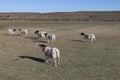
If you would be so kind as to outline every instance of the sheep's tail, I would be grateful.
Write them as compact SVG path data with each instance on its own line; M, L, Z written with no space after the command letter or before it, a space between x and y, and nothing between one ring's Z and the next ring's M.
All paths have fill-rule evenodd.
M53 52L54 50L56 54L56 56L60 63L60 52L57 48L53 48Z

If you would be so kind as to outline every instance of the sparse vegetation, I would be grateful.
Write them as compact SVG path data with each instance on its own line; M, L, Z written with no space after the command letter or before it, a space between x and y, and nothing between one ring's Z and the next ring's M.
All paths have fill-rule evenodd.
M80 21L78 22L83 21L87 21L85 22L92 21L90 22L95 21L111 22L115 22L113 21L117 22L120 21L120 11L95 11L97 12L93 11L89 11L87 12L64 12L48 13L0 13L0 20L22 20L37 21Z
M119 41L120 41L119 33L120 29L120 23L116 22L74 22L57 22L47 21L49 22L41 21L0 21L0 79L3 80L119 80L120 78L120 45ZM46 58L45 57L42 51L38 45L45 42L43 42L34 40L33 36L34 32L34 30L39 30L37 29L44 30L49 32L53 32L57 35L57 40L55 44L45 43L47 45L59 48L61 55L61 65L58 67L54 67L53 61L52 60L50 64L44 64ZM7 33L8 28L17 28L15 29L24 28L29 28L31 31L28 37L27 38L22 36L8 36ZM87 33L94 33L96 36L97 41L96 41L91 44L92 43L83 42L80 33L83 32L83 31ZM54 27L54 29L51 28Z

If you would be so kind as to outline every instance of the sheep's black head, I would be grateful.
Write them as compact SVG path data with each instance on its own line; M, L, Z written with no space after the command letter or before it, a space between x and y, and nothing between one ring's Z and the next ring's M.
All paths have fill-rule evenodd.
M40 30L37 30L33 33L37 34L39 31Z
M81 35L85 35L84 31L83 33L82 31Z
M17 29L13 29L14 33L16 30Z
M47 45L43 44L39 44L39 45L44 53L45 47L47 47Z
M42 49L44 46L44 48L48 46L44 44L39 44L39 45Z
M44 33L47 38L48 33Z
M17 29L20 31L21 31L21 29Z

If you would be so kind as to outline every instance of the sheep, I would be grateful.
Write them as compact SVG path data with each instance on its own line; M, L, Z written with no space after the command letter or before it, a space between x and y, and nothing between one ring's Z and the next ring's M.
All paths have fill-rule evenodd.
M47 40L48 44L51 40L53 45L53 41L57 40L56 39L56 35L54 34L46 33Z
M86 34L83 32L80 34L83 35L86 40L90 40L92 44L93 40L97 40L96 39L94 34Z
M39 38L43 40L44 39L46 39L46 33L48 32L36 30L34 33L38 36L36 37Z
M8 35L14 35L16 31L16 29L8 29Z
M56 68L59 64L60 60L60 53L59 49L54 47L55 48L49 47L48 46L44 44L40 44L39 46L40 46L46 57L46 63L50 62L49 61L49 58L53 59L55 63Z
M23 29L19 29L19 30L21 33L21 35L25 35L27 38L28 34L28 30L29 31L31 30Z

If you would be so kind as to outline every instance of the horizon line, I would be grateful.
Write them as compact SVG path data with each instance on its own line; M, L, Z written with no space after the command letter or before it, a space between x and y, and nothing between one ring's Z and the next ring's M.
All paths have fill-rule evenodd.
M0 12L1 13L44 13L42 14L47 13L64 13L65 12L65 13L78 12L119 12L120 10L97 10L99 11L93 10L87 10L89 11L85 10L87 11L63 11L53 12L36 12L32 11L34 12L29 11L31 12L26 11L28 12L22 11L18 11L14 12L16 11L6 12Z

